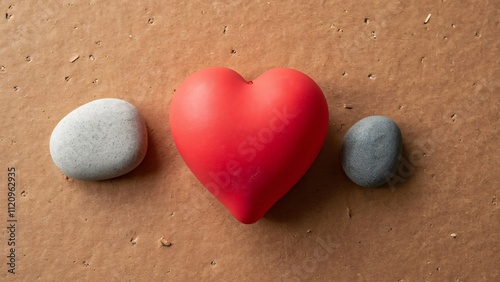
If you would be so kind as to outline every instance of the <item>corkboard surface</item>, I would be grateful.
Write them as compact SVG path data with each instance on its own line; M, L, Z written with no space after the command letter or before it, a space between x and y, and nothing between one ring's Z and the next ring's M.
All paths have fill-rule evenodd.
M0 222L8 228L8 168L15 167L15 275L8 272L10 230L4 227L0 233L1 255L1 277L21 281L99 280L104 281L410 281L498 281L500 218L499 140L500 70L499 35L500 4L497 0L473 1L318 1L314 4L303 1L147 1L105 1L0 1L0 10L6 15L0 19L0 102L1 116L0 145ZM329 135L320 156L302 180L255 225L241 225L197 182L176 151L168 125L169 104L176 87L192 72L210 66L232 67L249 80L272 67L296 68L316 79L328 100L330 112ZM135 171L114 180L93 183L65 178L51 161L48 146L51 131L62 117L84 103L103 97L118 97L133 103L143 114L149 129L149 149L144 161ZM401 126L407 167L399 172L399 184L375 189L357 187L344 176L338 158L340 143L348 128L362 117L377 114L389 116Z

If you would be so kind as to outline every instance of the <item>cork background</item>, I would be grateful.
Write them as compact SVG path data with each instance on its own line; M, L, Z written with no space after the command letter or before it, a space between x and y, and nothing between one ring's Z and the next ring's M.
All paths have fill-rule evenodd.
M500 196L499 108L500 104L500 2L495 0L442 1L242 1L18 1L0 0L0 205L0 278L15 281L452 281L499 281L500 219L498 200ZM301 181L258 222L249 226L239 223L198 182L178 155L169 130L169 105L176 87L191 73L213 65L233 68L249 80L274 67L290 67L304 72L317 81L327 98L330 112L329 134L319 157ZM57 122L74 109L94 99L112 97L128 100L140 110L148 124L149 149L143 163L130 174L108 181L90 182L68 179L54 166L49 153L49 137ZM369 115L388 115L400 125L404 141L404 162L392 184L375 189L359 187L347 179L340 166L339 150L342 137L355 122ZM8 211L8 168L15 168L15 211ZM8 272L11 252L12 233L15 241L15 274ZM16 219L13 233L7 227Z

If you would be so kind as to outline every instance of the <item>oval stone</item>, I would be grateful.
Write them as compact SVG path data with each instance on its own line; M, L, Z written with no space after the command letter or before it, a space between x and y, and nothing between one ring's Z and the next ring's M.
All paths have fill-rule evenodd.
M369 116L355 123L347 132L343 139L341 149L341 163L344 171L349 178L358 185L368 187L376 187L381 185L387 181L395 172L398 167L402 151L402 137L401 132L397 124L389 118L384 116Z
M128 173L140 164L146 153L148 140L146 124L137 109L131 104L121 99L106 98L90 102L79 107L68 114L55 126L50 138L50 154L57 167L68 177L83 180L102 180L116 177Z

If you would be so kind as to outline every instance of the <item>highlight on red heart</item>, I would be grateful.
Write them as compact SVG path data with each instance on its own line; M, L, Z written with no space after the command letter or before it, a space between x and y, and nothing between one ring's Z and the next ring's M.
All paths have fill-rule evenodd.
M252 223L262 218L269 209L297 183L313 163L323 145L328 129L328 108L325 97L319 86L308 76L298 71L285 68L271 69L252 81L247 81L235 71L227 68L208 68L195 73L186 79L176 90L170 108L170 127L177 149L189 168L198 179L232 214L239 222Z

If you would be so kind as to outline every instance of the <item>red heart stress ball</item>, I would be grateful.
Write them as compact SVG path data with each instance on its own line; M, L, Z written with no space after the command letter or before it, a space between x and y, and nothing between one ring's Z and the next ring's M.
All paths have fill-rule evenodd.
M329 114L326 100L319 86L308 76L298 71L284 68L271 69L252 81L247 81L235 71L225 68L208 68L191 75L178 88L172 100L170 111L170 126L175 143L184 161L198 179L240 222L249 224L257 221L283 196L295 185L313 163L321 149L327 134Z

